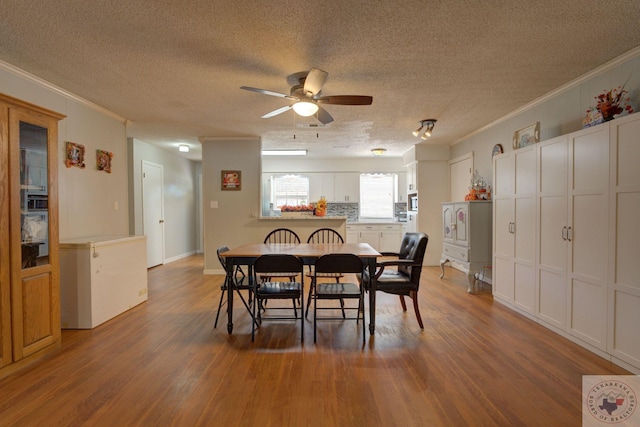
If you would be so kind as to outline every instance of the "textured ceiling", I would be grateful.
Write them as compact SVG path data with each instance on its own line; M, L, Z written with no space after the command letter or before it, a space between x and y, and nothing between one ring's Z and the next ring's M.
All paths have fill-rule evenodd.
M195 148L189 156L199 157L199 137L261 136L264 148L306 148L316 157L370 156L370 148L385 147L388 155L400 155L418 141L410 135L422 118L439 119L429 143L451 143L631 49L640 46L640 2L636 0L453 0L441 2L422 0L348 0L323 2L272 0L177 0L132 1L108 0L67 0L51 1L3 0L0 4L0 59L95 103L131 121L127 135L174 150L178 142L187 142ZM322 95L373 95L372 106L325 106L335 120L324 128L306 129L296 126L304 122L291 111L267 120L260 116L287 104L287 100L238 89L242 84L288 94L288 75L318 67L329 73Z

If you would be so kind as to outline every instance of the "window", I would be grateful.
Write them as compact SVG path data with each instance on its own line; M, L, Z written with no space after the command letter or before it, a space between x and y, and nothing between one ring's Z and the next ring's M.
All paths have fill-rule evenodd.
M284 175L280 176L274 176L272 180L271 203L273 203L274 207L278 208L284 205L293 206L307 204L309 197L309 179L306 177L298 175Z
M396 180L396 174L360 174L360 218L393 219L394 215L394 207Z

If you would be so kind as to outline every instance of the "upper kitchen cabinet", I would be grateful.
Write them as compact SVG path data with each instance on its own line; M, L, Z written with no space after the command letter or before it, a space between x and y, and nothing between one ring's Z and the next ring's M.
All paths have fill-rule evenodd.
M352 202L356 203L359 202L359 184L360 174L356 172L346 172L342 173L334 173L334 197L333 201L338 202Z
M407 202L407 174L403 172L397 174L397 202Z
M65 116L0 94L0 228L0 377L12 370L60 346L60 332L57 179L57 124Z
M309 176L309 202L317 202L323 195L327 201L333 201L334 197L334 173L305 173L305 176Z
M407 166L406 179L406 189L408 193L413 193L417 192L417 178L416 171L417 163L413 162Z

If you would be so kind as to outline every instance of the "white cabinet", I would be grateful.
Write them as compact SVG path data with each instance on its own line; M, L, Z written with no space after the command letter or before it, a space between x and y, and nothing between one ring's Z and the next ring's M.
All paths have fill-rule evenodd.
M397 202L407 202L407 186L406 173L402 172L401 172L397 174Z
M494 248L492 275L494 297L517 307L527 313L534 313L536 304L535 281L535 241L536 219L536 154L535 147L531 146L498 156L494 160L493 230Z
M549 328L631 370L640 371L640 286L636 265L640 251L640 133L640 114L634 114L502 155L494 158L494 255L493 276L494 298ZM536 182L534 202L529 202L531 191L530 182ZM531 276L533 280L534 299L530 299ZM531 164L536 165L534 175L530 173ZM535 159L530 158L529 150L534 150ZM534 249L534 256L530 257L531 245ZM534 269L532 274L529 270L532 262Z
M397 252L399 251L403 235L402 226L397 224L391 224L389 225L381 225L379 228L379 243L378 250L382 252Z
M442 203L443 234L443 248L440 263L442 271L441 279L444 275L444 265L448 262L468 275L469 285L469 292L473 292L475 281L475 275L491 264L491 201L477 201L473 202Z
M359 173L351 172L346 172L344 173L334 173L334 194L333 201L338 202L359 202Z
M608 185L609 163L609 142L608 127L606 125L586 129L542 143L537 147L539 163L538 178L538 192L539 214L536 218L539 228L537 239L538 245L538 306L537 315L540 320L554 327L567 332L602 350L606 349L606 291L608 248L607 243L609 191Z
M307 173L306 175L309 179L309 198L310 202L317 202L323 195L327 201L334 201L334 173Z
M607 351L616 358L632 365L640 370L640 333L638 327L640 323L640 285L637 264L640 252L640 153L640 114L635 114L610 122L610 156L611 161L608 242L609 263L608 274L608 294L609 308L608 312Z
M389 224L351 224L347 225L347 243L367 243L380 252L397 252L400 248L400 246L404 233L402 225L398 223L393 223Z
M407 166L406 181L406 189L408 193L413 193L417 192L417 173L416 175L417 162L412 162Z
M580 131L542 143L538 146L539 168L539 179L538 202L540 207L538 240L538 295L539 305L537 313L540 320L577 337L602 350L606 349L606 277L608 253L607 241L608 219L608 175L609 169L608 130L605 125Z
M346 243L358 243L358 235L357 226L356 226L349 224L347 225L346 226Z

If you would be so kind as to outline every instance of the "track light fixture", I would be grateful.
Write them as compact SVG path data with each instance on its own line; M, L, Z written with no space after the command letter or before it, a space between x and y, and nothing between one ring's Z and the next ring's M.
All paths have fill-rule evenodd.
M414 137L419 137L423 140L427 140L431 135L434 127L437 120L435 119L426 119L419 122L420 126L417 130L413 132Z

